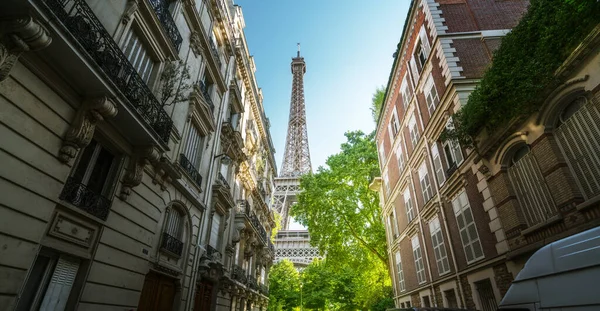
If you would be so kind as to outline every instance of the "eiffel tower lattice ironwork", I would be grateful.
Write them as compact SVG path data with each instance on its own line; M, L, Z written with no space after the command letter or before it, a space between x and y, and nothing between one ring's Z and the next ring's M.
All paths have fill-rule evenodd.
M299 192L300 176L311 172L311 165L307 130L303 78L306 71L306 65L304 59L300 54L300 46L298 43L298 52L296 57L292 58L291 67L293 78L288 129L281 173L275 180L275 188L272 207L282 216L281 223L281 229L275 240L275 260L279 261L285 258L291 260L298 269L310 264L314 258L320 257L317 249L310 246L310 238L307 230L289 230L290 220L289 211L291 206L297 202L297 196Z

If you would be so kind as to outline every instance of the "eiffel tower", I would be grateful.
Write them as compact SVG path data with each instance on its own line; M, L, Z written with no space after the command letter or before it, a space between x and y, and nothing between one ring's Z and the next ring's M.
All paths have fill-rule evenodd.
M275 241L275 260L279 261L285 258L290 259L298 269L309 264L315 258L319 257L318 249L310 247L308 230L289 230L291 219L289 212L290 207L297 202L297 195L299 191L300 177L304 174L311 172L311 165L307 131L304 93L303 78L306 68L305 60L300 54L300 44L298 43L297 57L292 58L291 67L293 78L288 129L281 173L275 180L275 190L273 198L273 208L282 216L281 223L281 230L278 234Z

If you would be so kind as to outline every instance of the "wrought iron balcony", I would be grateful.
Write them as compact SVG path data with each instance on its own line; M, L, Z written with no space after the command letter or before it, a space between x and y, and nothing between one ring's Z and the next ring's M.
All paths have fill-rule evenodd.
M98 218L106 221L112 203L109 199L87 188L88 187L72 177L69 177L66 182L59 197L59 199L66 201L77 207Z
M457 165L455 163L451 163L450 167L446 170L446 174L447 178L450 178L452 175L457 169Z
M167 0L149 0L155 12L170 40L177 51L179 51L183 40L181 35L174 21L168 8L169 4Z
M218 51L212 38L211 38L208 40L210 44L210 48L214 59L220 71L220 70L222 66L221 60L220 60Z
M116 43L84 0L44 0L49 9L70 33L81 50L92 58L96 64L106 75L114 85L115 89L120 91L127 100L129 105L136 110L139 114L155 133L164 143L168 143L173 124L169 116L164 110L159 102Z
M246 272L243 268L238 265L233 265L232 272L232 277L233 279L238 281L243 284L246 284L247 282L247 277Z
M214 104L210 96L208 91L208 87L204 82L200 80L198 83L204 97L204 98L209 105L211 109L212 112L214 112L214 108L215 108Z
M217 249L212 246L207 244L206 247L206 255L211 258L214 258L216 254L219 257L217 258L221 258L221 254Z
M168 251L168 252L178 256L181 256L183 248L183 242L163 231L161 246L162 249Z
M258 284L256 278L253 276L248 276L247 281L248 286L252 289L254 290L258 290Z
M252 224L258 233L260 238L262 239L263 243L265 243L268 241L267 238L266 230L265 230L257 216L253 213L251 213L250 218L250 220Z
M230 186L228 182L224 176L219 172L218 175L218 179L223 185L225 187L228 189L230 189Z
M179 163L182 168L197 185L199 187L201 187L202 179L202 177L198 171L193 165L187 158L184 154L180 154L180 159Z
M266 285L262 284L259 285L259 290L264 296L268 296L269 294L269 289Z

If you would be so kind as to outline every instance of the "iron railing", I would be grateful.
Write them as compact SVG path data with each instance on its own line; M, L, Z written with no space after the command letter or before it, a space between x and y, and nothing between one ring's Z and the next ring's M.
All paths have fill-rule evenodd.
M183 242L176 238L165 232L163 232L162 239L161 248L175 255L180 256L181 256L183 249Z
M208 103L211 110L213 113L215 107L213 102L208 91L208 87L204 82L200 80L198 83L199 86L203 96L206 102Z
M233 265L232 272L232 277L233 279L238 281L243 284L246 284L247 280L247 277L246 272L241 266L237 265Z
M167 0L149 0L157 16L160 21L163 28L166 32L170 40L177 51L179 51L183 40L181 35L174 21L168 8L169 4Z
M255 277L250 275L250 276L247 277L247 284L250 288L254 290L258 290L258 285L257 281Z
M247 200L238 200L237 213L242 214L249 220L251 224L258 233L259 237L261 238L262 242L266 244L269 241L267 237L267 233L260 221L256 215L251 209L249 204L248 204Z
M221 70L222 64L220 59L218 51L212 38L209 38L210 48L216 63L219 69L219 73Z
M198 171L193 165L187 158L184 154L180 154L180 159L179 163L180 165L189 176L197 185L199 187L201 187L202 179L202 177Z
M221 257L221 253L215 248L212 246L207 244L206 247L206 255L211 258L213 258L215 254L218 254L220 258Z
M89 189L84 184L72 177L69 177L66 182L59 197L59 199L66 201L94 216L103 220L106 220L112 203L109 199Z
M159 102L116 43L103 26L89 6L82 0L45 0L46 5L57 18L70 33L82 50L90 56L96 64L112 82L117 90L121 91L131 107L136 110L139 114L155 133L164 143L168 143L173 124L169 116L164 110Z
M219 171L218 175L218 179L223 185L225 187L228 189L230 189L230 186L228 182L224 176Z

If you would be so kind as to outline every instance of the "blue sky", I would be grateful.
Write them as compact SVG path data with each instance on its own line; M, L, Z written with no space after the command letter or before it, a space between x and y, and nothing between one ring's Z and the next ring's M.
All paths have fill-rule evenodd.
M307 70L304 78L308 133L313 171L325 163L327 157L338 152L341 143L345 142L344 132L351 130L372 131L375 127L369 110L372 95L377 87L387 83L393 60L392 55L399 40L410 0L374 0L370 1L348 0L237 0L234 2L242 7L246 24L245 32L250 51L255 60L257 81L263 92L265 111L271 122L271 134L275 145L277 166L281 169L289 111L292 78L290 68L291 59L296 53L296 43L300 41L302 54L307 64Z

